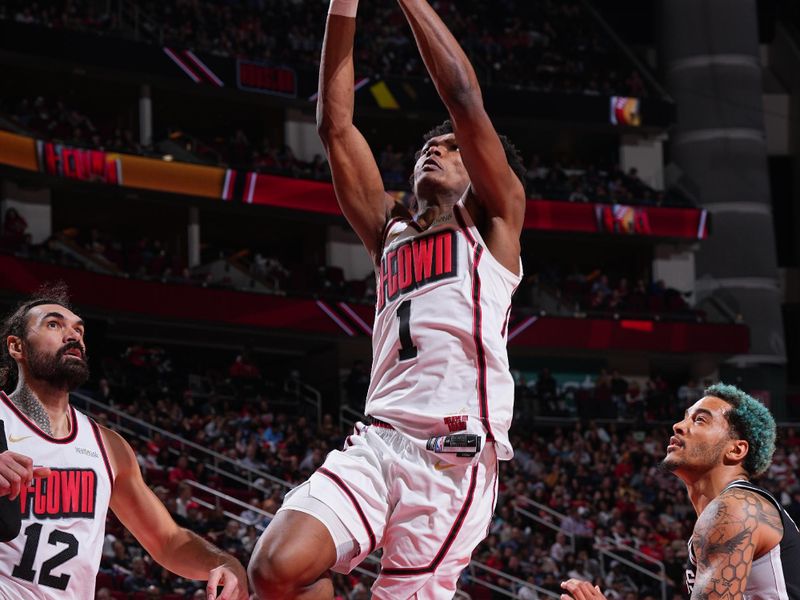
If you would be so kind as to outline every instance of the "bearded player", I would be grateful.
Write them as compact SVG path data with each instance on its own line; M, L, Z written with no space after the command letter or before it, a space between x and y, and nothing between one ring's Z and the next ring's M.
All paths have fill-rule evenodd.
M775 449L776 427L774 419L766 407L734 386L718 384L705 390L705 396L686 411L683 420L675 424L662 465L682 480L698 516L689 544L690 565L685 576L691 600L800 600L800 534L796 525L773 496L749 481L767 471ZM570 595L562 595L563 600L601 600L605 598L599 589L586 582L572 579L561 585Z
M68 394L86 381L89 375L86 351L84 321L70 309L64 289L53 289L20 305L3 323L0 387L16 379L16 387L9 396L0 390L0 417L4 422L10 450L0 454L0 494L18 500L23 528L16 538L0 547L0 598L7 600L92 600L103 546L107 510L109 506L157 563L187 579L208 580L207 595L208 599L241 600L248 598L246 575L238 561L193 533L177 526L161 502L143 481L133 450L123 438L71 407ZM218 597L217 585L224 586Z
M385 192L372 152L353 123L355 1L331 1L321 63L317 124L331 165L334 187L341 209L375 263L377 290L371 380L366 404L367 424L358 423L342 451L333 451L309 481L292 491L257 546L249 567L251 582L260 598L330 599L334 593L326 571L349 572L374 550L382 548L381 571L373 587L373 597L382 599L445 598L454 596L458 576L487 531L495 502L498 460L509 460L513 454L507 434L513 411L513 381L508 368L506 337L511 297L521 278L520 239L525 207L521 164L514 148L497 134L485 110L474 70L454 38L426 0L399 0L434 84L451 119L428 135L415 164L412 182L418 205L412 216Z

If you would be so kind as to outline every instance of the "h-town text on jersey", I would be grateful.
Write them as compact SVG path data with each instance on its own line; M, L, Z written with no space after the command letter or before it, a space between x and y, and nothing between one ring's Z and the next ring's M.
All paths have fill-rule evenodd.
M457 258L456 231L446 230L414 238L384 252L380 267L380 279L377 292L377 309L379 313L385 308L386 304L404 294L430 283L453 277L457 275Z

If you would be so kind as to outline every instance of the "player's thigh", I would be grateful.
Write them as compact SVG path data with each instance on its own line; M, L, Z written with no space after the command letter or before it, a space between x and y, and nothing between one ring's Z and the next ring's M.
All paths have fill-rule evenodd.
M250 568L261 572L265 578L283 581L294 581L313 582L334 565L336 561L336 547L327 527L318 519L308 514L292 510L286 510L278 513L268 526L256 545L250 563Z
M494 451L491 447L476 466L439 470L433 465L411 467L409 482L416 482L412 489L400 489L400 500L390 518L384 537L384 554L382 560L382 571L373 589L375 598L412 598L440 600L454 596L459 575L469 563L473 550L487 534L496 496L497 469Z

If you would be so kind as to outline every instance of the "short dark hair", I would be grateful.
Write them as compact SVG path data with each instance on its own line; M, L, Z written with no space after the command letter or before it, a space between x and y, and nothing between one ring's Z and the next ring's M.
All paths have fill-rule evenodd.
M8 352L8 338L12 336L19 337L24 339L28 313L34 307L45 304L56 304L72 311L69 296L69 289L64 282L47 283L40 287L32 296L18 304L3 321L0 333L0 388L10 389L16 386L18 374L16 362Z
M760 402L735 386L725 384L720 382L709 387L705 390L704 395L718 398L731 405L732 409L724 412L730 425L731 437L735 439L745 439L749 445L749 451L742 465L749 475L755 477L762 474L770 466L775 449L776 431L776 423L769 409Z
M523 159L519 151L507 136L503 135L499 135L508 163L512 170L520 181L524 189L526 189L526 170ZM432 138L455 132L452 123L449 118L423 135L423 144ZM421 155L422 149L415 154L415 161Z

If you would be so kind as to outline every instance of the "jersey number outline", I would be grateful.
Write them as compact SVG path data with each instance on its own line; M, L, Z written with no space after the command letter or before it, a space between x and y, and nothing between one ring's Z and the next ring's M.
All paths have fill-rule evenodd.
M418 349L413 343L410 330L411 300L404 300L398 307L397 312L397 316L399 320L399 339L402 347L398 350L400 362L416 358L418 353Z
M68 546L42 563L38 580L38 584L65 591L72 575L64 573L58 576L51 575L52 571L74 557L78 555L79 542L75 536L70 533L58 530L53 530L48 537L48 545L64 544ZM12 576L32 582L36 579L37 572L33 569L43 526L41 523L33 523L23 531L27 538L20 563L13 568Z

